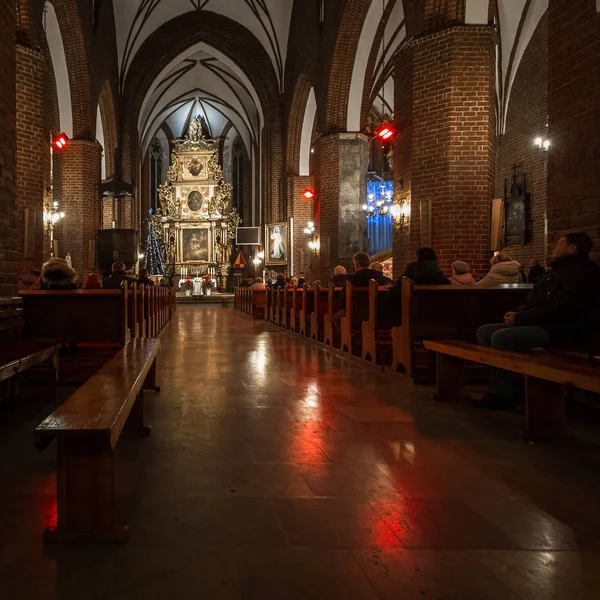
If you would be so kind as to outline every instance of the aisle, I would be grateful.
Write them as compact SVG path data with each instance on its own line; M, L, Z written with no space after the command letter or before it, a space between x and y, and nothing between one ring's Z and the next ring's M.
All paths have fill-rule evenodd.
M592 599L600 594L600 535L598 482L586 473L597 466L597 457L550 448L525 445L517 439L523 416L473 413L469 408L432 403L431 388L416 388L355 363L344 361L307 342L229 309L180 305L164 339L159 369L160 393L146 395L147 419L153 428L150 439L125 439L119 446L119 502L132 534L123 547L63 548L42 554L40 522L27 522L25 542L13 527L10 540L0 536L0 581L15 590L32 592L18 597L99 599L316 600L400 600L428 599L483 600Z

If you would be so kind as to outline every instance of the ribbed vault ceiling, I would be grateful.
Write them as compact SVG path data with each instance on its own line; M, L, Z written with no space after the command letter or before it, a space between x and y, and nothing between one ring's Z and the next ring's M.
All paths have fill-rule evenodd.
M118 0L113 3L114 7L121 82L125 82L125 77L133 58L145 40L164 23L183 14L194 11L212 11L236 21L245 27L261 42L271 59L280 83L282 85L293 0Z

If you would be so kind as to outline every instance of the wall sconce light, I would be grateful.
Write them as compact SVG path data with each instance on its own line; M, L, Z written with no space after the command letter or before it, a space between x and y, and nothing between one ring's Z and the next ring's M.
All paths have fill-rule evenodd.
M544 151L548 151L549 147L550 147L551 143L549 139L545 139L541 137L537 137L534 141L534 146Z
M308 245L310 249L316 252L320 249L320 242L316 236L316 230L314 222L310 221L304 229L304 234L309 237L309 241Z
M403 232L409 228L410 220L410 203L404 199L400 199L397 203L393 204L390 210L395 225L400 232Z

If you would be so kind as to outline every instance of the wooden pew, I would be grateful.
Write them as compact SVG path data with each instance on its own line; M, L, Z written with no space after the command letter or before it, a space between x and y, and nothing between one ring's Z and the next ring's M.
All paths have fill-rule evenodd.
M327 311L323 318L324 328L324 337L323 342L327 345L334 346L334 343L336 334L333 327L332 316L340 310L340 295L342 288L336 288L330 283L327 289Z
M260 318L264 318L264 314L267 308L267 290L250 290L248 305L249 313L255 319Z
M305 288L300 288L294 287L292 291L292 306L289 315L289 329L293 332L299 332L300 326L300 312L303 308L304 295L303 290Z
M280 326L285 329L289 329L290 325L290 312L292 308L292 302L293 298L294 290L293 288L283 288L283 298L281 308L281 317Z
M23 309L23 299L19 297L2 297L0 301L0 382L7 382L11 399L15 397L17 389L16 380L22 372L47 360L51 360L55 372L54 381L56 395L58 380L58 349L60 345L56 340L35 338L22 338L22 332L24 328L26 314Z
M329 305L329 287L323 287L316 285L313 289L314 296L313 303L313 311L311 314L310 323L311 339L324 342L325 320Z
M346 300L345 304L346 316L341 319L341 338L340 349L345 352L353 355L353 341L358 335L362 336L362 325L364 321L368 320L369 314L369 287L356 287L348 280L345 287Z
M437 354L437 400L454 401L462 399L465 360L525 375L526 409L526 438L532 441L551 441L563 439L565 433L565 393L568 385L600 394L600 368L597 363L565 355L544 351L533 351L525 353L515 353L497 350L461 341L441 341L427 340L423 343L427 349Z
M420 286L407 279L402 280L402 304L401 327L393 327L392 332L393 354L392 369L405 374L417 383L435 380L435 355L423 347L423 340L432 339L455 339L474 342L476 329L482 324L498 322L503 322L504 313L524 303L532 285L514 285L495 288L481 288L473 286Z
M158 390L155 382L156 360L160 346L160 340L135 339L113 357L90 379L35 429L35 443L38 450L43 450L53 439L57 438L57 527L45 530L44 541L69 542L110 542L122 540L126 535L126 529L116 523L114 462L115 448L122 431L147 435L150 429L143 425L143 389Z
M380 287L375 280L370 280L369 284L368 301L368 319L362 322L362 357L364 360L378 364L381 364L381 352L382 348L391 349L392 344L391 330L382 328L380 322L379 305L382 300L384 295L390 290L389 286Z
M138 286L137 299L137 329L139 333L138 337L147 337L146 332L146 324L145 305L146 307L145 299L147 286Z
M299 331L300 335L308 336L313 334L310 332L311 316L314 311L314 306L315 294L313 289L302 287L302 305L299 314Z
M64 291L24 290L19 293L22 298L26 317L24 334L29 337L38 337L73 342L111 342L124 346L128 340L128 298L126 289L116 290L74 290Z
M274 314L274 319L273 323L278 326L282 326L284 300L286 292L286 288L277 288L275 297Z

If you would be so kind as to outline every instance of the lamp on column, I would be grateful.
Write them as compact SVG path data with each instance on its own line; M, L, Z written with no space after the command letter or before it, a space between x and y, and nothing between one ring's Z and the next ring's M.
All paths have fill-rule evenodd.
M50 240L50 257L54 259L54 228L57 222L64 218L65 213L59 210L59 206L57 201L53 201L51 206L48 209L44 210L43 217L44 224Z
M410 223L410 214L411 208L409 198L409 194L404 191L404 182L401 178L399 181L399 190L401 193L397 202L394 202L390 209L390 214L392 215L393 221L395 226L401 233L409 229Z
M316 230L314 222L310 221L304 229L304 233L309 239L309 248L316 253L320 248L320 242L316 234Z

